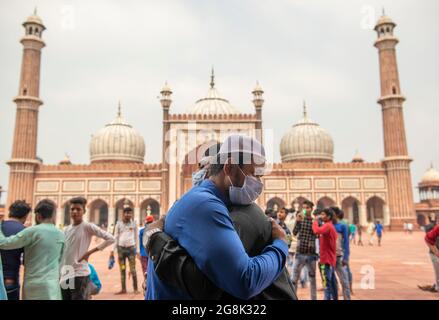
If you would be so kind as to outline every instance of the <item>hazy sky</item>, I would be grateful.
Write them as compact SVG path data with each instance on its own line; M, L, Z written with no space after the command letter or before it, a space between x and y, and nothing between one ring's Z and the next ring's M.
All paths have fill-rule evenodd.
M370 29L370 21L380 15L382 6L398 26L395 32L401 41L397 48L402 91L407 98L404 109L409 151L414 160L412 166L413 184L417 183L432 161L439 169L439 149L437 145L437 128L439 117L439 23L437 17L439 6L438 0L408 1L327 1L298 0L142 1L100 0L88 1L0 0L0 109L0 184L7 188L8 168L5 162L10 158L16 107L12 100L17 93L22 53L22 47L19 41L24 32L21 24L32 12L35 6L47 29L43 36L48 47L43 48L40 97L44 102L39 114L38 155L47 163L58 163L68 152L73 163L89 163L89 144L91 135L115 118L118 100L122 101L124 118L144 136L147 150L146 162L161 162L161 148L162 112L157 96L166 79L174 92L171 113L182 113L207 92L211 65L215 66L217 89L239 110L246 113L254 112L251 93L256 81L260 82L266 93L263 113L264 127L274 130L276 161L280 161L278 146L283 134L301 118L302 99L309 105L309 116L330 132L335 142L335 162L349 162L357 149L367 161L380 161L383 157L382 120L380 106L375 102L380 95L377 50L372 46L377 34Z

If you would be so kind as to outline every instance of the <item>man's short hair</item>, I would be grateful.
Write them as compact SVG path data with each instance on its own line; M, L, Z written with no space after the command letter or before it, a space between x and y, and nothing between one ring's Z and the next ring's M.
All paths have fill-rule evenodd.
M10 205L9 210L9 216L15 218L19 219L23 218L28 215L31 210L31 209L30 205L23 200L17 200Z
M306 205L312 209L314 207L314 203L312 201L308 200L304 200L302 206L305 205Z
M330 207L333 211L338 219L342 220L344 218L344 214L343 209L342 211L339 207L335 206L331 206L333 207Z
M313 215L316 216L320 215L323 210L324 209L318 208L317 208L313 211Z
M48 219L53 217L55 209L55 206L51 201L47 200L43 200L36 206L35 211L35 213L40 214L43 219Z
M87 200L83 197L76 197L74 198L73 198L69 201L70 205L75 205L73 204L81 205L85 211Z
M326 208L321 211L324 212L331 220L333 219L335 214L333 210L330 208Z
M288 215L289 210L285 207L283 207L278 211L285 211Z
M132 213L133 211L133 209L129 206L127 206L123 208L123 213L127 213L128 212Z

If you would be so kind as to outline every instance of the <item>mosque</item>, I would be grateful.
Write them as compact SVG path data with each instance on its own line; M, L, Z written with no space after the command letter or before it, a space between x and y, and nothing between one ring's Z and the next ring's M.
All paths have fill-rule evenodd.
M7 206L16 199L24 199L34 206L43 199L50 199L57 208L57 225L70 224L68 201L74 196L84 196L88 201L87 220L100 225L112 225L120 218L123 206L128 203L133 207L136 221L141 222L147 214L157 216L165 213L172 204L192 186L191 177L204 150L212 144L223 141L230 133L240 133L264 140L262 114L264 102L264 91L258 83L252 91L254 114L243 114L219 93L213 72L205 97L200 98L183 114L172 114L172 90L167 84L160 90L163 128L162 137L163 147L161 163L145 163L145 140L123 117L120 105L114 120L94 134L90 142L90 164L73 164L68 157L56 164L44 164L37 154L38 112L43 102L39 97L41 52L45 45L42 37L45 27L40 17L34 12L23 24L25 33L21 40L23 54L18 95L13 99L17 106L12 155L7 163L10 167ZM384 14L377 22L375 29L377 38L374 44L378 51L381 88L381 96L377 101L382 111L384 150L383 160L366 163L357 152L350 163L334 163L334 142L330 134L309 116L304 104L302 119L295 123L283 136L280 146L281 163L273 163L269 174L264 177L264 191L257 203L263 208L296 207L306 198L321 206L338 205L344 209L349 220L364 226L371 220L381 220L386 227L400 228L405 221L416 221L416 215L410 169L411 159L408 154L403 115L404 96L401 94L395 48L399 40L394 35L395 23ZM416 208L422 216L438 206L439 192L439 173L431 169L420 184L421 201ZM299 115L285 114L293 118Z

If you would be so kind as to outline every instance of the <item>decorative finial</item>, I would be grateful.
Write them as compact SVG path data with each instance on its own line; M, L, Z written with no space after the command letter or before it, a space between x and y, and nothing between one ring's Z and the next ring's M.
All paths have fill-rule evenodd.
M119 99L118 108L118 115L117 113L118 117L121 117L121 102Z
M36 17L37 13L37 6L35 6L34 10L34 14Z
M307 109L306 102L304 99L303 104L303 113L304 119L307 119Z
M433 164L433 160L432 162L431 160L430 169L433 169L434 168Z
M382 16L385 16L385 9L383 5L382 10Z
M214 88L215 84L214 79L215 81L214 67L212 66L211 74L211 78L210 87L213 88Z

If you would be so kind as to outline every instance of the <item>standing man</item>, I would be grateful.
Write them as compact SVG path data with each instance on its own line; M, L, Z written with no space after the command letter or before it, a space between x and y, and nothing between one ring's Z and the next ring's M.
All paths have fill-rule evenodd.
M143 243L143 238L144 232L148 225L154 222L154 217L151 215L147 215L145 218L145 222L144 227L142 227L139 231L139 240L138 238L139 244L140 260L143 274L144 276L144 280L146 280L147 269L148 259L148 254L145 249L145 247Z
M423 285L425 286L417 285L421 290L431 292L435 292L435 293L439 292L439 254L438 256L439 250L439 224L437 224L437 217L435 213L431 213L429 217L430 223L425 227L427 233L425 239L426 243L429 248L429 254L432 262L436 280L433 285Z
M319 219L314 220L313 225L313 231L316 235L320 236L319 240L320 248L320 264L319 264L323 281L323 286L325 291L324 300L338 300L338 296L337 281L335 276L336 256L336 251L337 233L333 224L334 214L333 209L327 208L321 212L320 219L322 224L320 227Z
M258 198L262 191L263 185L260 178L264 175L265 163L265 152L263 147L256 139L239 135L231 135L224 141L214 162L210 164L208 179L203 180L199 186L191 189L176 202L169 211L165 220L164 231L184 248L203 274L207 276L215 286L221 289L230 295L240 299L249 299L259 294L276 280L284 269L288 252L285 232L273 219L271 232L273 240L263 246L259 254L252 257L247 254L230 217L227 207L232 204L246 206L250 205ZM156 273L152 259L148 263L148 279L146 299L191 299L189 294L161 280Z
M435 287L435 292L439 292L439 225L436 225L431 231L426 234L425 240L427 245L430 249L430 255L435 273L436 280Z
M88 291L89 283L90 269L88 265L88 260L91 255L96 252L104 249L115 242L113 235L101 229L94 224L83 221L83 217L86 211L86 206L87 200L81 197L77 197L70 200L70 210L71 224L64 229L65 239L65 244L63 257L61 265L61 278L60 282L62 295L63 300L88 300L89 295ZM106 240L93 249L89 250L90 244L93 236Z
M331 208L335 214L334 219L334 226L337 233L336 258L336 265L335 270L340 282L342 287L343 295L344 300L351 300L351 294L350 290L352 282L350 280L348 266L349 268L349 259L350 251L349 242L348 227L343 221L344 216L344 212L337 207L331 207Z
M15 250L0 250L3 269L4 284L7 292L8 300L19 300L20 296L20 287L19 274L22 257L24 251L22 247ZM31 210L31 206L21 199L11 204L9 208L9 219L3 222L1 227L3 234L7 237L15 235L24 229L24 225Z
M407 228L410 235L412 234L413 230L413 224L414 223L410 222L407 224Z
M369 235L369 239L368 244L371 246L373 246L373 239L375 232L375 224L371 221L369 221L367 228L367 232Z
M350 242L354 244L355 246L356 242L356 236L357 228L355 224L353 223L352 222L349 226Z
M114 258L114 249L116 249L118 254L118 259L121 277L121 291L115 294L127 294L126 283L126 260L128 259L130 271L133 281L133 287L134 293L138 294L138 288L136 268L136 261L138 242L138 235L137 226L133 219L133 209L128 206L123 208L123 216L122 221L118 221L115 227L115 243L114 248L110 255L110 258Z
M5 237L0 226L0 249L10 250L15 249L24 248L24 265L23 300L61 300L61 292L59 284L60 261L62 257L65 236L55 225L54 217L55 207L49 200L42 200L35 209L36 217L36 225L25 229L13 236L9 237Z
M362 237L362 227L359 222L358 222L356 226L357 234L358 234L358 238L357 245L362 246L363 246Z
M282 228L285 231L287 239L287 243L290 248L291 244L291 231L285 222L287 217L287 209L284 207L280 209L277 215L277 222Z
M375 231L377 236L378 242L378 246L381 246L381 242L383 233L384 232L384 228L380 221L376 221L375 227Z
M293 235L297 236L298 241L297 243L296 254L293 266L292 279L294 285L297 291L297 286L303 266L307 269L310 281L310 290L311 300L317 300L316 289L316 265L317 261L316 248L316 237L313 231L313 221L312 214L314 205L311 201L305 200L303 203L302 208L303 212L296 215L296 223L293 230Z
M283 207L284 208L281 208L279 212L278 217L286 217L282 220L289 232L284 228L287 234L289 249L289 254L287 260L287 267L292 274L292 270L294 261L295 252L297 245L297 239L292 233L293 228L294 230L295 220L296 222L295 217L296 213L293 208L290 212L287 208Z

